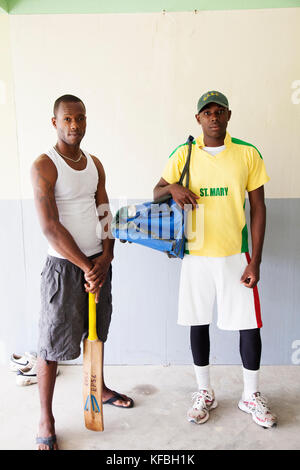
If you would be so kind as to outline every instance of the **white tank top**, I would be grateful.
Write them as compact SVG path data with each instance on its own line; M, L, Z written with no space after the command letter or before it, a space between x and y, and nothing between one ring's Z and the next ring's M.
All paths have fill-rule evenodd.
M61 156L56 152L53 147L46 153L56 166L57 172L57 180L55 186L55 197L59 215L59 221L71 234L81 251L87 256L91 256L102 251L101 231L101 227L96 209L95 196L98 183L98 171L92 158L85 150L83 152L87 159L87 164L85 169L81 170L75 170L69 166ZM54 250L55 249L48 243L48 254L60 258L64 257Z

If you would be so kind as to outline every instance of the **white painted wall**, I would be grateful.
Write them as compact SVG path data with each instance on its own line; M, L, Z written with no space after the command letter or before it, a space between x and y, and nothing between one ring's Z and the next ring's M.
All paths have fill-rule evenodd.
M196 136L200 131L194 118L198 96L208 89L220 89L228 96L233 113L229 128L231 135L253 143L262 151L271 180L266 186L269 226L266 237L261 285L264 325L264 363L289 363L299 329L298 313L300 302L298 284L300 266L298 209L300 162L299 158L300 68L298 56L300 8L271 10L225 11L165 14L0 16L0 221L0 245L2 249L0 276L0 362L4 362L11 352L35 348L39 307L39 273L46 255L46 242L40 231L33 206L29 169L33 160L55 142L55 132L51 125L52 107L55 99L66 92L80 96L87 106L88 126L83 147L100 158L106 170L109 197L115 202L120 198L149 199L170 152L191 134ZM140 247L122 246L117 242L114 266L114 314L106 357L108 363L187 363L191 360L188 348L188 330L176 325L176 310L179 264ZM231 349L238 337L213 330L216 342L212 346L212 363L238 363L238 348ZM284 311L284 330L281 324Z
M111 199L123 196L142 199L151 197L153 187L159 178L168 155L191 134L196 135L201 132L194 118L197 100L202 93L209 89L219 89L227 94L233 114L229 129L231 135L253 143L262 151L271 180L266 187L266 197L294 198L300 196L298 151L300 143L299 124L300 107L293 103L295 80L300 79L300 63L298 59L298 45L300 41L300 9L287 9L236 11L206 11L197 13L149 14L49 15L11 16L12 49L21 168L22 198L32 198L32 192L28 172L32 160L55 142L55 134L50 122L54 100L62 94L69 92L81 97L87 105L88 128L84 146L103 161L108 177L108 188Z
M9 15L4 14L0 14L0 157L1 161L0 182L0 200L7 199L20 199L20 176L19 159L17 145L17 134L15 114L15 107L14 86L11 56L10 27Z

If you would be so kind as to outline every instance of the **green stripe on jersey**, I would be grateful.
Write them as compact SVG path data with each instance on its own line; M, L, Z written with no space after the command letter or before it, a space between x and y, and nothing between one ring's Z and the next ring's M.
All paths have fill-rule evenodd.
M249 251L248 244L248 232L247 225L246 223L242 230L242 238L241 253L244 253Z
M189 145L189 143L187 142L185 143L180 145L170 154L169 158L171 158L172 155L181 147L186 146L184 145ZM195 140L191 143L194 145L196 144L196 140Z
M246 223L242 230L242 238L241 253L244 253L249 251L248 244L248 232L247 225ZM243 208L245 211L245 207L246 199L244 201Z
M248 146L250 146L256 149L259 154L261 159L263 159L262 155L261 154L257 148L252 144L236 138L232 137L231 139L232 143Z

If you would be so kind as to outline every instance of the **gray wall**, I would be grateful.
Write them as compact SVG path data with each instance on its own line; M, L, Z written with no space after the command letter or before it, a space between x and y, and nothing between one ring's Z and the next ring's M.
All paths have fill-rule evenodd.
M117 239L113 267L113 301L114 311L109 337L105 349L105 363L110 364L191 364L191 354L189 344L189 327L177 326L177 304L180 260L169 260L165 255L137 245L121 244ZM32 200L17 201L1 201L0 206L1 225L0 236L2 251L0 277L1 285L0 304L2 324L0 334L0 362L5 363L12 352L22 352L36 349L39 308L39 291L40 273L46 257L47 243L41 232ZM299 290L300 266L300 205L298 199L267 199L267 227L259 288L263 322L262 334L263 342L262 364L295 364L296 352L293 348L293 343L300 338L300 294ZM215 364L240 364L238 333L219 330L214 323L211 327L211 362ZM249 210L247 201L247 217L249 222Z

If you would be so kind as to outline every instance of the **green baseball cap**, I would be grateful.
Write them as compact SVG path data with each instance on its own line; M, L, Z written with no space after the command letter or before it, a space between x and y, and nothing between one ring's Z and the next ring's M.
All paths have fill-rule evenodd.
M199 113L204 107L205 106L210 103L214 103L218 104L227 108L229 108L229 105L228 100L225 95L220 92L213 90L214 91L209 91L203 94L200 98L198 102L197 108L198 112Z

